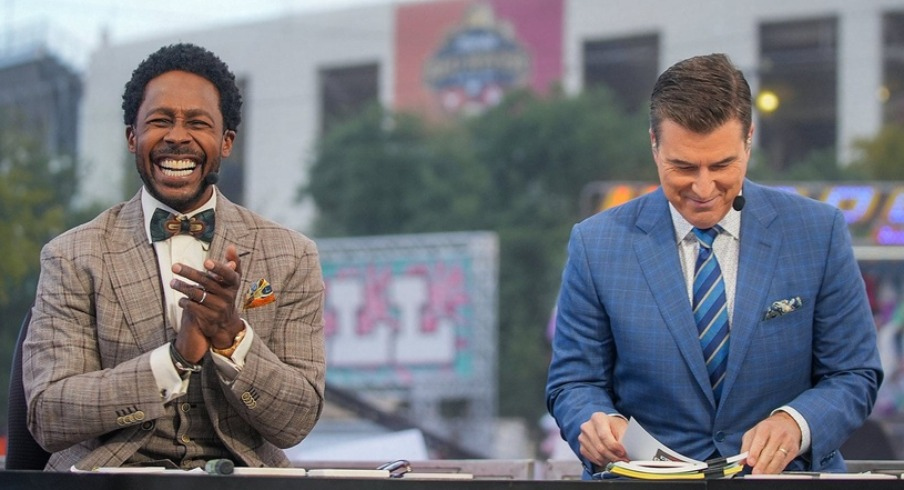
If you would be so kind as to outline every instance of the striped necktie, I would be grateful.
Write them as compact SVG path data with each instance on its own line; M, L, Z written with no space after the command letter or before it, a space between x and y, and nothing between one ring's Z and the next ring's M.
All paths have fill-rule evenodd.
M694 228L693 232L700 243L693 284L693 297L692 306L707 369L717 404L721 394L722 383L726 374L729 340L729 325L725 289L721 270L712 249L713 240L721 232L720 227L705 229Z

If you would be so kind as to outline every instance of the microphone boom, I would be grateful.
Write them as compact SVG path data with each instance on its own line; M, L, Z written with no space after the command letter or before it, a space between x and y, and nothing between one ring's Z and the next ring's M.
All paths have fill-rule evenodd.
M212 172L207 174L204 178L204 183L209 186L209 185L213 185L217 183L219 180L219 176L218 172Z

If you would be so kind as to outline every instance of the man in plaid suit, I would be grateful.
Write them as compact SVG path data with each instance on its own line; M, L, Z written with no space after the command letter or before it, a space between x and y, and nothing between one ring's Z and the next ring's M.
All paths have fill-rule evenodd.
M301 442L321 416L325 371L322 324L324 286L316 247L311 240L228 201L215 187L221 160L231 153L240 119L242 99L229 68L214 54L190 43L163 47L140 64L125 87L123 102L126 141L144 185L132 199L108 209L92 221L63 234L46 245L41 253L41 272L29 332L23 347L23 378L29 410L29 427L38 442L52 454L46 469L61 471L131 465L194 468L224 457L245 466L286 466L290 464L281 449Z

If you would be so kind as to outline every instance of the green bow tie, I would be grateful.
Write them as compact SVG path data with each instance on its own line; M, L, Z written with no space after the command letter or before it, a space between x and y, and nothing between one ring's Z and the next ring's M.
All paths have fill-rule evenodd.
M150 233L153 242L164 240L178 234L187 234L209 244L213 238L215 223L215 216L213 208L203 211L189 218L185 216L178 217L162 209L157 208L153 214L150 225Z

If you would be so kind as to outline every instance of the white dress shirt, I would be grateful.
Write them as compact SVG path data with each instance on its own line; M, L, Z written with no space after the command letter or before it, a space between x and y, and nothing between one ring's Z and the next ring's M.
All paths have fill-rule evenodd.
M189 235L176 235L166 240L153 242L150 233L150 224L152 216L157 207L178 216L180 213L160 202L143 188L141 198L145 228L148 240L155 248L166 308L165 315L167 324L177 332L181 329L182 309L177 302L186 295L170 287L170 283L175 277L171 266L178 263L203 271L203 263L208 257L209 245ZM150 360L155 379L164 402L168 402L185 394L188 388L190 377L182 378L176 369L170 355L170 347L168 343L152 351ZM253 332L246 321L246 335L230 358L210 352L223 382L231 383L244 366L244 359L253 340ZM208 201L192 213L189 217L206 210L216 208L217 192ZM181 281L192 282L180 276Z

